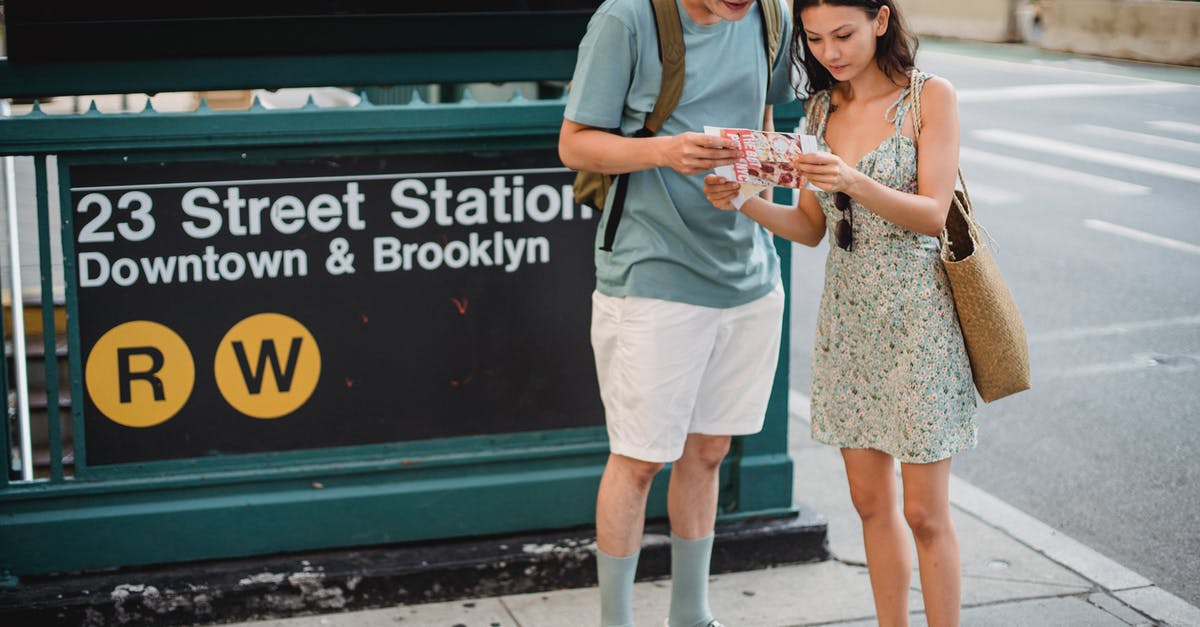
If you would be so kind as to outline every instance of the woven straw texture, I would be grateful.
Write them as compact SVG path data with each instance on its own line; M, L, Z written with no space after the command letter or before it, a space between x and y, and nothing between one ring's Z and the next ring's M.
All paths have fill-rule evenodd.
M956 310L971 366L973 379L980 397L987 403L1029 388L1031 384L1027 335L1014 299L987 247L981 244L970 211L969 196L956 190L947 219L942 251L942 259L952 290Z

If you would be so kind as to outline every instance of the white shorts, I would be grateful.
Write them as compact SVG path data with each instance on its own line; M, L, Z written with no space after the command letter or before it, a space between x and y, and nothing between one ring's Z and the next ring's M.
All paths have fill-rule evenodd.
M742 435L761 431L779 357L784 295L781 284L769 294L745 305L723 309L638 297L610 297L594 291L591 335L611 452L649 462L671 462L681 457L687 434Z

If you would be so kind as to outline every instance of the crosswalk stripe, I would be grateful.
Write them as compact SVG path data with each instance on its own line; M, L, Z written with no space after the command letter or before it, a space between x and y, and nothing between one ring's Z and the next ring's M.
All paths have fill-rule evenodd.
M1177 327L1200 326L1200 314L1180 317L1156 319L1083 327L1076 327L1040 333L1029 334L1028 341L1032 343L1093 339L1098 337L1125 336L1137 332L1171 328Z
M1183 140L1174 138L1135 132L1089 124L1074 125L1075 130L1098 136L1132 142L1164 147L1172 149L1194 152L1200 152L1200 143Z
M1048 378L1066 378L1087 377L1125 373L1151 368L1162 368L1161 355L1143 353L1132 355L1127 361L1091 364L1079 367L1066 369L1052 373ZM1185 355L1174 356L1182 363L1169 369L1176 371L1185 371L1195 369L1195 363L1200 362L1200 355Z
M969 187L970 196L972 201L978 201L986 204L997 205L1013 204L1023 200L1024 196L1008 189L972 183Z
M1200 254L1200 246L1178 240L1164 237L1138 230L1095 219L1088 219L1084 221L1086 227L1091 229L1116 235L1139 241L1194 254Z
M1099 163L1200 183L1200 169L1170 162L1114 151L1107 150L998 129L986 129L971 132L973 136L987 141Z
M1149 121L1148 124L1153 127L1164 130L1196 134L1200 134L1200 124L1175 121Z
M1081 186L1119 195L1140 195L1149 193L1152 188L1111 178L1098 176L1065 168L965 147L960 147L960 158L965 161L990 167L1018 172L1022 175ZM970 187L974 190L975 184Z
M1024 85L994 88L964 89L957 91L958 103L989 102L1057 98L1134 95L1143 95L1161 93L1176 93L1197 90L1196 86L1174 83L1096 84L1092 83L1069 83L1059 84Z

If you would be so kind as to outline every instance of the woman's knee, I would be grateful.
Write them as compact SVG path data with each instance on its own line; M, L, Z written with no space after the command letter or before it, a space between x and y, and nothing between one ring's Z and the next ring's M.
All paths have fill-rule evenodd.
M897 506L894 494L890 489L883 489L878 487L852 484L850 490L852 503L860 518L865 523L877 519L895 515L897 511Z
M904 507L904 517L913 534L914 538L919 542L928 542L933 541L953 529L948 509L932 507L924 503L906 501Z

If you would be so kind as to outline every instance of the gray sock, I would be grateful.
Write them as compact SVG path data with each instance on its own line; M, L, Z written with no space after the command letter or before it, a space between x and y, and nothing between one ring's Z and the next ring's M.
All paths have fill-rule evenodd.
M596 554L598 579L601 601L601 627L633 627L632 595L639 551L628 557L614 557L597 549Z
M714 533L702 538L691 540L680 537L672 533L671 538L672 587L669 620L670 627L703 627L713 620L708 601L708 578Z

